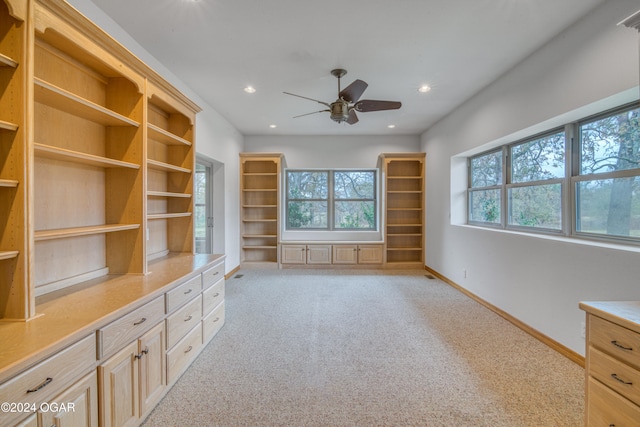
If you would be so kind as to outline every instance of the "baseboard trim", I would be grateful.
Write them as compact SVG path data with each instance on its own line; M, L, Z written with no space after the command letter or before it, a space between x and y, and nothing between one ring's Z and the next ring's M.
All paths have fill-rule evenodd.
M229 279L240 270L240 265L237 265L234 269L229 272L230 273L225 274L225 280L227 280Z
M425 265L424 269L441 280L467 296L495 313L530 335L537 339L546 345L580 366L585 368L585 357L579 354L528 325L501 309L488 302L462 287L437 271Z

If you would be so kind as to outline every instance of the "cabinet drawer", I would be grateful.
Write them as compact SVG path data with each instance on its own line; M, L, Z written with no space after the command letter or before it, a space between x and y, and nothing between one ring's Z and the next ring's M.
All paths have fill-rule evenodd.
M203 272L202 275L203 289L206 289L216 283L220 279L224 278L224 273L225 263L223 262Z
M590 346L588 355L589 365L589 374L601 382L622 395L636 404L640 406L640 371L637 370Z
M203 342L205 343L209 341L213 336L215 336L224 324L225 320L225 311L224 302L215 307L217 308L202 320L203 330Z
M225 286L225 281L220 279L215 285L203 292L203 315L206 315L212 311L218 304L224 300Z
M174 348L167 352L167 380L169 384L175 381L191 363L193 359L197 356L202 346L202 329L199 323L195 328L188 333L186 337L179 342Z
M199 294L202 289L202 283L201 276L199 275L190 279L184 283L166 293L166 310L167 314L172 312L179 307Z
M139 337L154 326L164 318L164 296L160 296L135 310L127 314L98 331L98 348L99 358L107 357Z
M588 378L588 390L587 427L606 427L614 425L617 427L637 427L640 419L640 408L591 377Z
M72 384L75 379L94 369L96 362L96 337L92 334L45 360L28 370L14 377L0 386L0 402L14 402L22 404L40 404L48 401ZM11 425L27 414L21 413L10 413L0 412L0 425Z
M183 307L167 318L167 349L172 347L191 329L200 322L202 315L202 297L199 295L198 297Z
M589 314L589 344L637 368L640 368L640 334L595 316Z

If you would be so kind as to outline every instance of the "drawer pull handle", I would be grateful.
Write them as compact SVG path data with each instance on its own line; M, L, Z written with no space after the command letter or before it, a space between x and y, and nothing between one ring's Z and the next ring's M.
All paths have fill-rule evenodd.
M191 351L192 350L192 346L190 346L183 352L186 353L187 353Z
M620 344L615 340L614 340L610 343L617 347L624 350L632 351L633 349L634 348L624 346Z
M141 351L142 352L136 355L135 356L136 359L141 359L144 355L148 354L149 350L148 347L145 347L145 349Z
M217 317L213 320L213 323L217 322L221 319L218 317Z
M221 293L217 293L213 295L214 298L218 297L220 294Z
M191 288L189 289L183 293L185 294L183 295L186 295L192 292L192 289Z
M633 384L632 382L628 382L624 380L618 376L616 376L618 375L614 373L610 375L612 376L611 377L617 381L623 384L627 385L631 385Z
M28 388L27 393L33 393L38 391L43 388L49 384L53 381L53 378L49 377L47 377L44 381L34 388L33 389L29 389Z
M192 315L189 315L188 317L184 319L184 322L188 322L189 321L192 319Z
M137 326L145 322L147 319L143 317L142 319L137 322L134 322L133 325L136 326Z
M214 276L219 274L219 271L217 271L212 275Z

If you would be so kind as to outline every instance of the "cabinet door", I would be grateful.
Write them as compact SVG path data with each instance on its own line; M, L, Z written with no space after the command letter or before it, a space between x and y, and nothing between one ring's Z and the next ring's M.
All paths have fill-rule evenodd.
M358 245L358 264L382 264L383 256L382 245Z
M331 245L307 245L307 264L331 264Z
M333 264L356 264L358 258L357 245L333 245Z
M138 422L139 405L138 382L138 341L136 340L112 357L104 364L98 368L101 385L101 427L114 427L135 426Z
M40 425L47 427L98 427L97 380L96 371L93 371L50 402L47 407L48 411L40 413Z
M154 407L161 398L166 387L166 375L164 351L165 345L165 333L164 324L160 323L155 327L139 339L139 354L142 355L139 359L140 380L140 414L143 415Z
M284 264L306 264L306 245L281 245L281 262Z

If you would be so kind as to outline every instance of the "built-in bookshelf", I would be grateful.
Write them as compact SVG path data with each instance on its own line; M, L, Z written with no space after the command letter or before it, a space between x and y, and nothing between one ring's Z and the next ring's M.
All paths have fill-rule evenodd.
M242 245L242 257L241 261L243 265L257 264L277 266L278 259L279 205L281 172L284 160L282 154L258 153L245 154L241 152L240 156L241 180L241 213L242 229L241 233Z
M385 182L385 263L387 267L422 267L424 263L424 163L425 153L407 153L405 154L384 154L380 155Z
M109 36L59 0L1 0L0 5L0 320L25 320L37 316L37 297L113 275L149 273L149 261L175 253L193 253L193 182L195 155L194 140L195 118L199 108Z

